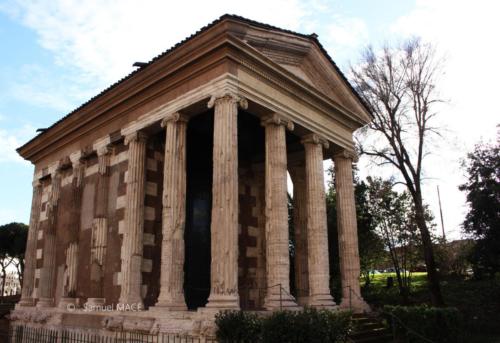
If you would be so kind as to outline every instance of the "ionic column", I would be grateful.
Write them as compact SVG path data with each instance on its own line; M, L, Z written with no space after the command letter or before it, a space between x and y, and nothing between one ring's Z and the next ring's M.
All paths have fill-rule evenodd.
M145 165L147 136L143 133L139 132L135 132L125 137L125 144L129 145L128 156L128 169L125 214L124 223L124 230L122 252L121 286L120 303L125 305L143 308L141 292L142 282L141 268L143 253L144 202L145 188Z
M50 307L54 306L54 280L56 269L56 232L58 205L60 195L61 181L60 169L58 167L52 174L51 186L52 188L49 200L46 207L48 222L44 233L43 266L40 275L40 298L37 303L37 307Z
M63 293L58 306L63 309L69 309L68 305L74 305L76 302L76 298L78 274L79 248L79 243L81 200L83 180L85 165L81 160L82 155L80 151L72 154L69 157L72 164L72 202L71 206L72 218L70 227L68 229L69 233L69 237L65 252L66 254L66 261L63 284Z
M98 182L96 201L94 208L94 217L92 225L91 248L90 292L90 296L86 302L90 305L103 305L105 302L103 284L107 240L108 224L108 205L109 171L110 157L112 149L108 144L104 143L103 145L96 147L98 159Z
M19 306L32 306L36 303L33 298L33 294L35 278L36 260L36 246L40 213L41 208L42 186L39 179L35 179L33 182L33 193L32 200L30 221L27 242L25 257L25 264L23 277L22 294L19 302Z
M186 190L186 137L187 119L179 113L174 113L166 117L162 122L162 127L166 128L166 136L164 166L163 201L162 218L162 233L163 237L162 244L160 288L160 292L156 306L169 310L187 310L183 289L184 275L185 246L184 241Z
M238 107L247 108L247 101L231 93L226 93L220 96L213 96L208 104L209 108L214 108L213 174L212 197L211 232L211 291L208 301L207 307L219 309L239 309L238 278L238 157L237 115Z
M327 142L313 133L302 140L305 148L305 163L307 209L307 239L309 286L309 297L307 301L308 305L314 307L328 308L335 307L336 305L330 293L329 282L330 277L329 270L328 238L327 227L326 204L324 180L323 159L323 145L327 146Z
M285 125L292 131L293 123L286 121L274 114L263 119L262 124L265 128L265 209L266 223L265 227L266 247L267 288L264 307L269 310L279 309L289 307L297 307L295 300L290 294L290 284L289 275L290 271L289 252L289 242L287 194L287 158Z
M293 223L295 243L295 282L297 297L297 301L299 305L303 306L307 305L307 301L309 294L307 239L307 208L305 167L302 163L299 165L290 166L289 171L293 184Z
M340 306L344 308L349 308L356 312L362 312L371 310L368 305L361 296L359 280L360 274L360 268L357 233L357 222L352 171L352 162L356 155L343 151L334 155L335 181L337 196L338 239L339 245L340 268L342 289L342 298Z

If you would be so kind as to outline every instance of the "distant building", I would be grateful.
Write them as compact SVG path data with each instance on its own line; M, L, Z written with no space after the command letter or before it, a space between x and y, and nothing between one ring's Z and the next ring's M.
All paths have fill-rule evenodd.
M19 278L17 273L15 272L8 272L6 276L5 287L4 286L3 296L7 296L16 295L21 293L21 287ZM0 277L0 288L3 282L3 277Z

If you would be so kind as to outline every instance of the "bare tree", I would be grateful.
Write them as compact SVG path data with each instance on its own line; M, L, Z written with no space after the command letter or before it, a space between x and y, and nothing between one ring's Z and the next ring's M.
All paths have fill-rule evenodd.
M364 50L360 64L351 68L352 83L370 108L374 119L362 133L369 133L365 142L359 146L361 153L371 157L380 165L390 165L398 171L412 198L415 208L415 220L421 235L432 303L437 306L442 306L444 302L441 294L430 232L425 219L425 208L422 197L422 175L423 161L430 134L438 132L431 124L432 120L436 115L435 106L440 101L435 85L437 77L441 75L442 61L436 57L435 49L429 44L424 44L418 39L411 39L396 48L384 47L380 53L369 47Z

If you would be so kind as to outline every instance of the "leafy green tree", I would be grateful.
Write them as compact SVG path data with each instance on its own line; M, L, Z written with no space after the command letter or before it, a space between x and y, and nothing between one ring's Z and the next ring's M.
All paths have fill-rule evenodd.
M390 259L395 271L399 290L404 302L408 302L408 298L411 289L412 271L418 262L422 257L420 253L422 245L417 224L415 220L415 209L410 194L406 191L401 193L394 190L394 186L392 180L384 180L380 178L375 178L367 177L368 187L367 186L368 199L368 209L379 234L383 239L385 247L389 252ZM430 223L432 219L428 210L426 212L426 220Z
M22 277L24 269L24 256L28 231L28 226L22 223L13 222L11 223L0 226L0 267L2 274L1 294L3 295L4 293L7 269L10 265L14 265L17 270L17 272L22 286Z
M469 210L463 223L463 228L466 233L477 239L476 245L471 256L475 276L481 278L485 275L493 278L496 272L500 272L500 136L496 144L477 144L472 153L468 154L463 164L467 174L467 182L459 186L460 190L466 192L466 197Z

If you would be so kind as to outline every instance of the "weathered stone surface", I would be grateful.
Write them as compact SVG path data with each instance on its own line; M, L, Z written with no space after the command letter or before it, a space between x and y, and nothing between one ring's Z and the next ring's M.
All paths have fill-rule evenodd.
M323 144L327 144L324 140L313 134L303 139L303 143L305 148L305 166L307 201L307 240L309 287L309 296L306 304L313 307L332 308L336 306L330 293L329 284L329 264L326 208L324 182L323 157Z
M38 232L40 213L41 206L42 188L40 181L36 179L33 183L33 191L31 211L27 243L26 245L25 264L22 293L20 302L19 303L20 306L33 306L35 303L33 296L35 278L35 274L37 254L36 243Z
M303 162L298 165L289 166L289 171L293 184L293 223L295 242L295 284L298 304L302 306L307 305L309 293L308 257L307 242L307 194L305 174L305 165Z
M212 188L211 244L211 290L207 306L208 308L227 309L239 309L238 282L238 174L237 123L238 105L246 108L247 104L245 100L234 94L228 93L212 97L209 103L209 107L214 107L213 179Z
M142 242L144 222L144 198L145 168L146 148L147 136L140 132L135 132L125 138L125 144L129 144L129 166L128 171L127 186L125 214L125 230L123 238L122 255L122 265L121 274L122 278L120 300L120 304L136 305L143 308L141 293L142 277L141 273L143 242Z
M163 119L162 126L166 128L166 136L163 192L162 227L163 235L161 261L160 294L156 306L168 310L187 310L183 289L184 281L184 262L185 248L184 239L186 192L186 134L187 120L181 113L175 113Z
M293 130L293 124L274 114L263 119L261 124L265 126L265 149L266 159L265 163L266 225L266 251L267 289L264 307L269 310L293 307L297 307L294 297L290 293L290 283L289 276L290 272L289 251L289 241L287 195L287 158L285 126Z
M337 198L338 237L341 275L342 293L342 299L340 305L343 308L349 308L357 312L369 311L370 309L368 305L361 296L359 280L360 274L360 267L358 247L356 211L354 196L354 190L352 174L352 162L353 156L345 152L334 154L334 162Z
M48 222L46 228L46 233L44 236L43 259L43 265L40 280L40 298L37 304L37 307L50 307L54 306L54 293L56 266L56 228L59 197L60 195L61 179L60 170L56 169L52 175L52 185L50 197L47 210L47 214Z

